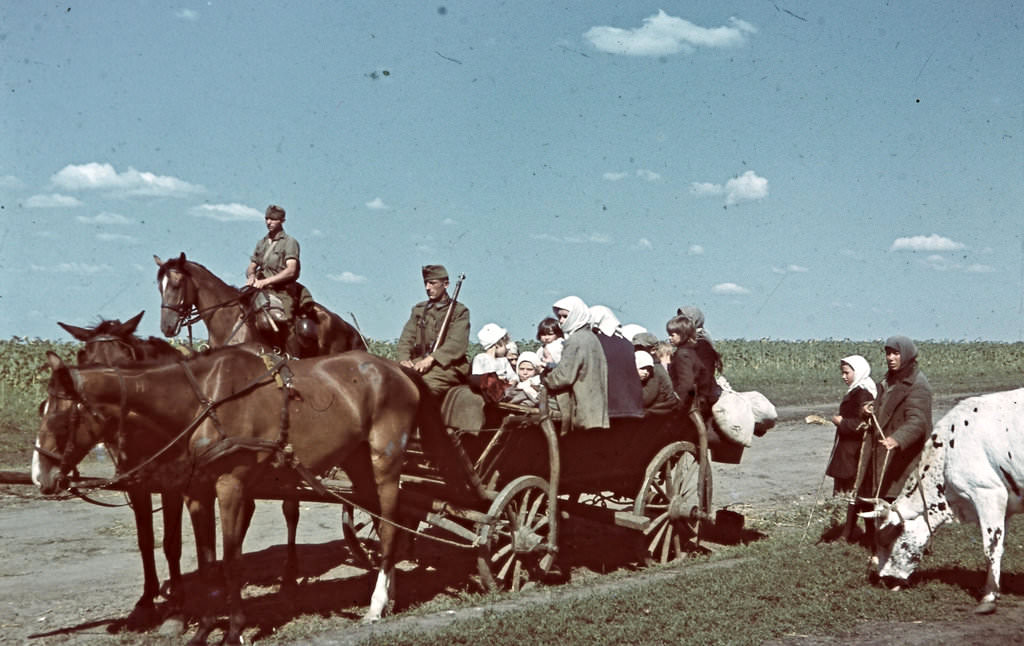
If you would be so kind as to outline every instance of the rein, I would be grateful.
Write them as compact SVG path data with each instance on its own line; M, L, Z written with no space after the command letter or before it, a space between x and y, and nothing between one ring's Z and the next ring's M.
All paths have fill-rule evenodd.
M934 532L928 511L928 505L923 485L923 475L921 469L921 463L919 457L916 467L917 482L913 486L919 491L922 502L922 510L925 520L926 526L929 532L929 536L933 536ZM886 454L875 495L876 500L879 496L882 482L888 467L892 449L887 449ZM889 509L896 514L899 519L901 524L905 525L905 519L896 505L890 505ZM882 433L880 425L874 413L870 414L871 419L880 436L885 437Z
M201 457L204 464L240 448L249 448L254 450L278 448L278 443L259 440L233 440L225 436L215 416L214 410L224 403L246 394L267 383L273 383L275 375L282 369L287 360L281 359L257 376L242 388L218 400L210 400L204 397L198 389L198 385L186 362L181 363L203 408L195 418L163 447L131 469L103 482L88 488L93 489L111 488L135 477L137 473L154 462L200 425L208 417L213 418L216 427L222 438L221 442L211 447ZM121 404L121 410L119 418L119 441L123 434L124 412L126 405L127 392L120 371L113 367L119 377ZM89 413L98 419L100 416L95 412L81 393L77 383L80 379L73 376L77 398L67 398L83 405ZM69 459L72 442L68 441L65 447L64 455L60 456L62 473L72 471L77 479L77 468L68 468L66 464ZM57 456L36 446L37 451L54 460ZM229 444L227 448L210 455L213 448ZM91 500L69 487L69 491L91 502Z

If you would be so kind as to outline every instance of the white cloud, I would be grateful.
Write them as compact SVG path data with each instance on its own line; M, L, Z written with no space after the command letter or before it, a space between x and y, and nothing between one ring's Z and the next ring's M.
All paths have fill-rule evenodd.
M653 244L649 239L645 238L640 238L637 243L637 247L641 249L653 249Z
M784 267L773 267L772 269L773 273L779 274L796 273L804 273L809 271L809 269L799 265L791 264Z
M722 185L704 182L692 182L690 192L698 197L713 196L721 195L724 191Z
M93 216L75 216L77 221L85 224L106 225L125 225L134 224L135 221L120 214L107 212L103 212Z
M646 169L638 169L636 172L637 177L639 177L647 181L651 181L652 182L661 179L661 175L653 171Z
M135 237L123 234L113 233L99 233L95 236L98 240L108 242L124 242L133 243L137 241Z
M365 283L368 279L364 276L355 274L349 271L345 271L339 274L328 274L327 277L332 280L339 282L350 284L354 284Z
M0 178L0 189L20 189L24 187L24 183L17 177L12 175L2 175Z
M220 221L246 221L261 220L265 217L265 212L239 203L231 203L229 204L205 204L192 207L188 210L192 215L198 217L206 217Z
M738 295L750 293L750 290L732 282L727 282L714 285L711 290L712 292L717 294Z
M80 165L68 165L52 176L51 181L55 186L68 190L105 190L116 196L126 197L132 196L183 197L206 191L204 187L186 182L177 178L140 171L130 167L125 172L117 172L112 165L93 162Z
M934 233L929 236L920 235L916 236L897 238L890 247L890 251L955 251L965 248L964 244L957 242Z
M969 273L991 273L996 271L994 267L987 265L975 263L969 265L964 268L965 271Z
M32 271L52 273L94 274L98 273L111 271L111 267L106 264L64 263L50 266L30 265Z
M732 205L742 201L749 201L762 199L768 195L768 179L760 177L753 171L747 171L740 176L729 180L725 184L726 202L727 205Z
M968 264L966 265L942 255L938 254L930 254L921 261L925 266L937 271L961 271L967 273L991 273L996 271L996 269L988 265L977 263Z
M704 255L705 251L704 247L698 244L693 244L689 246L687 251L688 255Z
M725 195L725 205L730 206L745 201L761 200L769 194L769 183L767 179L757 175L755 171L750 170L737 177L731 178L723 185L706 182L695 182L691 183L690 193L700 197Z
M175 12L175 17L183 20L196 22L200 16L198 12L194 10L186 8L182 8Z
M740 46L745 43L749 34L756 33L757 29L749 23L734 17L729 19L730 25L712 28L701 27L681 18L670 16L660 9L658 14L644 19L641 27L628 29L606 26L595 26L588 30L584 35L597 49L614 54L637 56L664 56L681 52L690 53L701 47L715 48Z
M626 178L629 174L625 172L605 172L603 175L603 179L610 181L618 181Z
M557 236L547 233L533 233L530 237L536 240L541 240L559 243L582 244L588 243L605 244L609 244L613 241L609 235L601 233L594 233L575 235Z
M25 202L25 206L29 208L64 208L77 207L83 204L80 200L71 196L54 193L44 195L40 194L29 197Z
M445 225L453 225L457 224L457 221L449 217L447 217L442 220L442 224Z
M366 207L372 210L386 210L390 208L380 197L377 197L372 200L365 203Z

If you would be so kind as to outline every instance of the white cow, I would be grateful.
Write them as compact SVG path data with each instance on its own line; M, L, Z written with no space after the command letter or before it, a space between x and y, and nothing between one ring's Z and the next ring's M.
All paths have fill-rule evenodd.
M880 546L874 558L878 576L888 582L905 582L920 562L925 548L935 530L948 521L972 522L980 525L984 550L988 563L988 574L982 598L974 612L984 614L994 612L999 594L1000 563L1004 548L1005 519L1024 510L1024 394L1023 388L968 398L960 402L936 423L922 454L917 479L910 478L901 495L891 504L875 498L875 509L860 516L883 519L878 531Z

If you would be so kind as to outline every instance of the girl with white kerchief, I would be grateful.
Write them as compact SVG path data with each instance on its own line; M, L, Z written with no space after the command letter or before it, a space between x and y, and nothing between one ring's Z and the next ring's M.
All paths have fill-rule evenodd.
M834 479L834 495L850 493L855 482L861 446L865 429L861 415L862 405L873 400L877 397L877 385L870 376L871 369L867 360L860 355L852 355L843 358L840 363L841 376L848 389L840 405L838 414L832 417L832 421L836 428L836 443L831 460L825 473Z

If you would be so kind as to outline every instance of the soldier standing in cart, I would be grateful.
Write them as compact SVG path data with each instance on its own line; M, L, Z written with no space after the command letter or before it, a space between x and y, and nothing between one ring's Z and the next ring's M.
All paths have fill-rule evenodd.
M468 308L456 300L458 293L458 284L453 297L448 295L449 278L447 270L441 265L427 265L421 268L427 299L413 306L410 316L403 329L397 345L397 358L402 365L414 369L423 376L424 381L434 395L441 399L450 388L466 381L469 371L469 363L467 357L470 327L470 314Z

